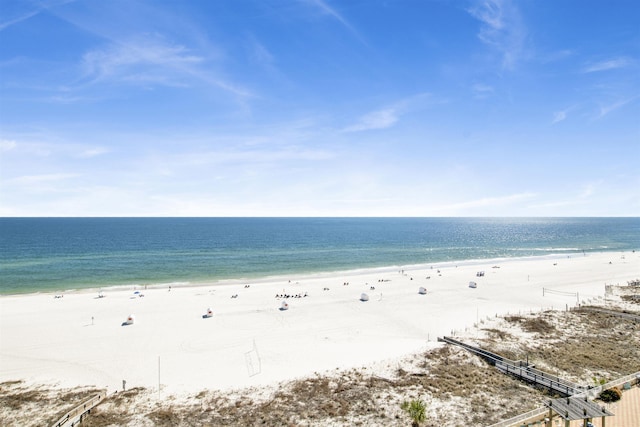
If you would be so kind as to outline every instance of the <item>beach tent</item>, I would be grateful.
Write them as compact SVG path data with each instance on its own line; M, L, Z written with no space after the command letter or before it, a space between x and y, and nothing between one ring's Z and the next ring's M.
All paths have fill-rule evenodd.
M135 318L132 314L128 316L126 321L124 323L128 325L130 325L134 324Z
M472 288L477 288L477 283L473 281L470 281L469 283L469 287Z
M365 302L369 300L369 298L368 294L364 293L362 293L360 297L360 301L361 301Z
M288 310L289 308L289 304L285 301L283 301L280 308L281 311Z
M213 313L211 309L209 308L208 308L205 315L204 314L203 318L209 318L213 316Z
M424 287L420 287L419 290L419 294L423 295L427 294L427 289Z

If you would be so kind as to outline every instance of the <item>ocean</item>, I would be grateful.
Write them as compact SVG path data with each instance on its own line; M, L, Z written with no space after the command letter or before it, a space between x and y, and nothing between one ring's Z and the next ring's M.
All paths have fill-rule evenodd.
M221 280L295 275L381 267L460 261L611 251L627 251L640 249L640 218L0 218L0 295L119 286L217 282Z

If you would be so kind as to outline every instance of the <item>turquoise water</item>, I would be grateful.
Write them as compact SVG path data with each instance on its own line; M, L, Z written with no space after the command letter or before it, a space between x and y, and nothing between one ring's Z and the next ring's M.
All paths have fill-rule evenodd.
M585 252L635 250L640 248L640 218L285 218L0 218L0 294L8 294L128 285L213 281L227 279L249 278L400 265Z

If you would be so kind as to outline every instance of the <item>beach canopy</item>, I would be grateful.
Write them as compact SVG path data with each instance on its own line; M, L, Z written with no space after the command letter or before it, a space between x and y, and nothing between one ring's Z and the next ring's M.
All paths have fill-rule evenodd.
M363 301L364 302L369 300L369 298L368 294L364 293L362 293L360 297L360 301Z

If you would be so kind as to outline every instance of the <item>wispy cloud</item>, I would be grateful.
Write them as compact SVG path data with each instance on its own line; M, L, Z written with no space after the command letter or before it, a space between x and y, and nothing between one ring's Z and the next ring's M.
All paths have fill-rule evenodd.
M564 60L574 55L574 52L568 49L565 49L556 51L544 53L538 56L538 60L542 63L546 64Z
M94 148L86 149L78 153L77 156L80 158L91 158L99 156L110 152L111 151L107 149L102 147L97 147L99 148Z
M83 56L83 63L86 74L90 79L96 81L108 79L116 79L121 81L146 79L151 82L168 84L172 80L163 73L162 78L158 73L158 67L165 70L178 69L187 65L201 63L202 58L192 54L183 46L169 44L157 38L142 38L144 39L133 40L120 44L112 44L106 48L90 51ZM141 77L144 71L145 77Z
M581 193L578 196L579 199L582 199L589 198L595 194L597 189L602 183L602 181L596 181L598 182L593 182L585 184L583 188Z
M6 28L19 23L32 17L40 13L40 10L35 10L31 11L25 12L17 16L4 20L0 24L0 32Z
M189 87L193 85L194 80L216 87L243 98L252 96L250 92L238 85L220 78L210 72L206 65L206 58L196 54L186 47L178 44L171 43L159 37L144 36L111 43L106 47L88 52L83 56L83 64L86 79L92 84L101 83L116 83L146 86Z
M275 59L273 55L263 44L258 41L255 37L251 36L248 40L248 48L249 54L251 61L265 68L272 69Z
M202 166L240 164L249 165L276 163L286 161L316 161L327 160L333 158L334 154L328 151L317 149L307 149L296 147L284 147L276 149L272 147L263 149L233 149L203 152L195 152L173 157L169 160L171 164L180 165L184 167L193 167Z
M453 204L438 207L438 210L450 212L461 212L470 209L488 207L504 206L511 205L515 203L520 203L526 200L529 200L537 196L536 193L526 192L497 197L489 197Z
M389 128L395 125L399 120L401 116L422 106L425 101L431 99L430 93L421 93L401 100L391 105L365 114L360 117L352 124L342 129L342 132L354 132Z
M28 175L18 177L7 180L6 183L17 185L29 185L46 183L50 182L54 182L74 178L79 176L78 174L64 173L56 173L54 174L50 174Z
M628 58L624 57L619 57L597 62L590 63L584 66L582 70L584 73L588 73L604 71L622 68L629 66L631 62Z
M475 98L482 99L487 98L492 95L494 91L494 87L484 84L475 84L472 86L472 90Z
M355 132L368 130L383 129L393 126L398 120L400 112L397 108L391 107L366 114L358 119L357 122L343 129L344 132Z
M617 101L616 102L601 106L597 118L601 118L618 109L638 99L638 96L634 97Z
M69 3L75 2L76 0L44 0L36 2L23 2L22 7L26 6L26 10L22 10L15 12L12 14L3 9L2 21L0 23L0 31L13 25L15 25L41 13L41 12L57 6L63 5Z
M559 112L554 112L554 117L552 123L553 124L560 122L565 120L567 116L566 111L557 111Z
M12 140L0 139L0 152L5 152L13 150L16 146L16 142Z
M507 69L512 69L521 57L523 52L526 34L526 30L522 22L518 11L515 6L507 0L488 0L475 7L468 9L468 12L482 23L478 36L481 41L497 50L502 55L502 66Z
M573 194L562 194L562 200L549 200L542 203L534 204L530 205L530 208L536 210L542 209L576 207L586 204L590 199L594 199L594 196L600 197L603 195L598 191L604 182L600 181L595 181L584 184L580 190L580 191Z
M87 143L79 143L67 142L62 138L51 135L34 135L25 136L23 140L19 143L13 140L4 139L0 139L0 152L13 151L11 150L19 151L20 154L31 157L48 157L72 159L85 159L100 156L113 151L108 148L97 144Z
M320 9L323 13L332 17L345 27L350 32L362 43L367 46L366 42L363 38L355 28L339 13L334 9L327 4L324 0L304 0L305 2L313 5Z
M563 110L557 111L553 113L553 117L552 124L555 124L563 121L567 119L568 115L569 112L575 109L575 106L571 106Z

